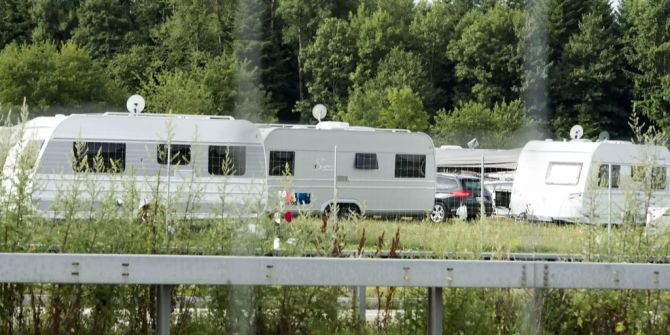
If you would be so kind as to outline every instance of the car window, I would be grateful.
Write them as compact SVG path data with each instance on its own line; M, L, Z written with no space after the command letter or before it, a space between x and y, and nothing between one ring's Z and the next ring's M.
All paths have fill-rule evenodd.
M481 184L479 179L462 179L463 188L472 192L474 195L479 196L481 193Z
M438 176L437 179L437 189L440 190L453 190L458 188L458 184L455 178L443 177Z

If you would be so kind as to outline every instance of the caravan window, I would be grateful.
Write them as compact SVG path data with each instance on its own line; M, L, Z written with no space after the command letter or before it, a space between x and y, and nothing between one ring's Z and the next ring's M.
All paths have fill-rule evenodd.
M395 178L425 178L426 160L426 155L398 154L397 154L395 160Z
M355 168L358 169L369 170L373 170L378 169L378 162L376 153L355 153Z
M271 151L269 159L269 176L282 176L286 174L294 174L295 158L295 152L291 151Z
M126 143L120 143L84 142L73 143L73 172L113 173L121 173L125 171L125 165Z
M169 157L171 161L170 164L173 165L186 165L190 163L191 157L191 150L190 145L172 144L171 143ZM159 164L163 165L167 165L168 161L168 153L166 144L159 144L157 147L157 160Z
M238 146L209 146L208 163L208 172L212 175L224 175L228 176L231 175L240 176L245 174L246 162L246 147Z
M599 168L598 177L598 185L601 187L608 188L609 176L609 168L608 164L601 164ZM611 165L612 173L612 188L618 188L620 180L620 173L621 165Z
M563 185L577 185L579 181L580 176L582 167L582 163L568 163L550 162L546 175L546 184Z
M666 189L667 179L667 167L652 167L651 170L652 174L651 183L652 189L657 190L661 190ZM639 182L645 181L646 173L646 168L643 166L631 166L631 177L634 181Z

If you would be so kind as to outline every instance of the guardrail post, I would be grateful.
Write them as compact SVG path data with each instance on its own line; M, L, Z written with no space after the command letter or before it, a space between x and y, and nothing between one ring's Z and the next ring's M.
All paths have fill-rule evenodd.
M156 289L157 301L157 317L156 326L157 324L156 333L159 335L170 335L171 313L171 295L172 287L169 285L157 285Z
M355 293L357 297L358 301L358 314L359 318L362 322L366 322L366 287L364 286L357 286L355 289Z
M428 320L427 335L439 335L443 334L443 298L442 293L443 289L440 287L429 287L428 290Z

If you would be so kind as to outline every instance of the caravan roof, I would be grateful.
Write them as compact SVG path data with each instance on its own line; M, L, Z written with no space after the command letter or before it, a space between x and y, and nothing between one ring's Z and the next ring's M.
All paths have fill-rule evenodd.
M149 114L133 115L129 113L107 113L105 114L77 114L65 117L56 128L53 135L53 139L84 139L91 141L146 142L166 141L168 136L168 130L171 126L172 142L229 143L259 143L261 139L258 128L248 121L244 120L238 120L228 117L212 117L193 115L173 115Z
M360 149L364 143L367 149L374 148L379 152L392 152L415 151L418 146L424 146L426 150L432 150L433 146L432 140L427 134L401 129L391 129L351 126L345 123L338 123L325 126L321 125L312 126L296 125L258 124L258 126L266 146L272 147L289 145L293 150L317 150L325 146L337 145L339 150L353 150ZM393 142L393 146L388 145ZM376 140L371 141L372 137Z
M563 158L565 154L573 153L581 156L586 155L599 162L604 163L632 163L639 162L647 156L652 156L658 163L667 162L670 157L668 149L662 146L647 146L625 141L605 141L593 142L584 140L566 141L531 141L526 144L520 154L520 160L526 157L534 157L538 153L560 153Z

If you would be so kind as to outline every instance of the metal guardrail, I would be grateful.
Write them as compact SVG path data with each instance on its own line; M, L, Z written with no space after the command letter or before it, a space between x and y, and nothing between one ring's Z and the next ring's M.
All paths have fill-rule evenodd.
M661 257L657 256L602 255L594 254L586 256L581 254L518 252L501 253L497 252L450 252L438 253L431 251L396 251L397 258L406 259L476 260L533 261L564 262L610 262L614 260L626 263L670 263L670 256ZM216 254L216 250L193 247L184 248L164 247L160 249L162 253L182 255L204 255L223 256ZM342 250L339 257L374 258L390 258L390 251L383 251L364 250L359 254L357 250ZM31 243L24 246L33 252L60 253L62 248L58 245L52 245L36 243ZM287 252L283 250L272 250L264 255L259 248L254 256L276 256L287 257L296 256L295 252ZM327 256L325 252L320 252L313 250L306 250L299 256L306 257L316 257Z
M66 254L0 253L0 282L13 283L121 284L158 285L158 329L160 334L169 334L170 306L170 286L184 284L209 285L280 285L303 286L349 286L358 287L373 286L428 287L429 317L429 334L442 334L442 288L456 288L609 289L670 290L670 264L599 263L548 261L494 261L472 260L291 257L195 256L159 255Z

